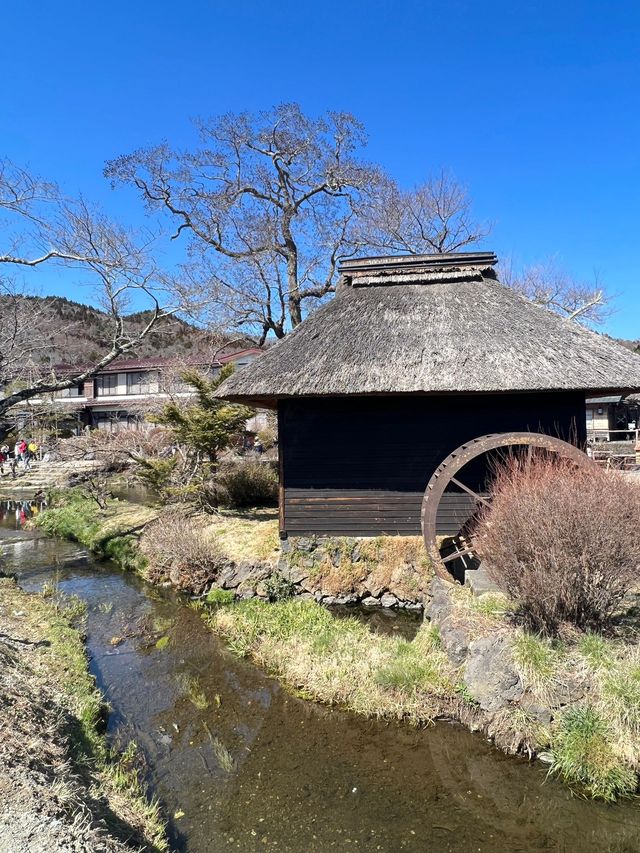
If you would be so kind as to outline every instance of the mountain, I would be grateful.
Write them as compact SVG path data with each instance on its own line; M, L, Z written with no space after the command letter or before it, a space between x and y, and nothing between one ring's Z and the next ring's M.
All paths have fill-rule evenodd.
M110 345L111 325L109 316L98 308L61 297L46 297L24 296L28 312L41 316L45 314L47 318L44 340L40 336L32 359L44 365L50 365L63 363L78 364L94 361L107 351ZM130 355L142 358L156 355L171 356L191 356L210 354L232 338L237 343L237 335L222 332L212 333L197 327L177 317L170 317L160 322ZM150 318L151 313L147 311L129 314L127 318L127 328L133 333L141 331ZM2 298L0 298L0 313L2 310Z

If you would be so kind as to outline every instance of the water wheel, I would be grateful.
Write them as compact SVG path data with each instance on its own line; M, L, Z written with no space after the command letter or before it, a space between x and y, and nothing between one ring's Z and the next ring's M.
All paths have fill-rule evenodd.
M448 580L455 579L450 569L455 561L461 560L464 568L478 561L471 533L471 524L480 507L490 503L490 496L487 490L488 473L493 462L518 448L527 449L530 455L535 448L570 460L581 466L594 464L581 449L563 440L539 433L515 432L481 436L463 444L443 460L428 482L423 499L421 514L422 531L426 547L437 574ZM447 517L445 537L439 535L442 531L441 514L447 509Z

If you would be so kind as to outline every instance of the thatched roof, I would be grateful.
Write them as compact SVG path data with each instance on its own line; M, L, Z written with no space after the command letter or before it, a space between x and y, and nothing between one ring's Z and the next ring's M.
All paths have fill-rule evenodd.
M337 297L306 319L300 326L253 363L229 378L218 390L218 396L270 406L280 397L409 393L457 393L577 390L593 393L629 392L640 389L640 356L602 336L529 301L498 282L493 267L497 260L492 253L464 253L445 255L363 259L343 263Z

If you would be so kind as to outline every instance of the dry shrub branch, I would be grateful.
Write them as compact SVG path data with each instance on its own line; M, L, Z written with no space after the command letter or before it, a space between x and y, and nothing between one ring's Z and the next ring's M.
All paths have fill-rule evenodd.
M565 622L583 629L598 629L607 625L626 593L640 575L640 485L618 473L593 467L577 468L569 462L543 456L535 456L529 460L513 456L496 472L491 505L483 513L476 532L478 547L490 575L500 588L519 604L520 611L529 627L548 634L556 634Z
M198 595L206 591L216 579L221 569L226 564L226 559L219 549L202 528L201 520L191 517L182 508L174 508L166 511L158 520L146 526L140 544L140 549L148 562L145 574L148 580L155 583L169 581L178 589Z

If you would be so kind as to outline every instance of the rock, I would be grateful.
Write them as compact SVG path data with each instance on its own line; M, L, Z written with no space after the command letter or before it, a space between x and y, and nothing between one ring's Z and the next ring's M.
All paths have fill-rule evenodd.
M464 684L483 710L493 712L519 699L523 694L523 686L519 675L514 666L509 642L503 637L493 635L470 642L464 677Z
M560 707L574 703L584 698L586 691L585 685L576 678L568 677L564 682L556 684L549 698L550 705L553 707Z
M372 596L366 596L361 600L361 604L366 607L375 607L380 606L380 600Z
M467 630L462 626L457 626L453 624L447 619L443 624L438 626L439 628L440 639L442 647L452 664L457 667L462 665L466 660L469 650L470 637Z
M315 601L315 597L312 593L306 592L302 592L298 597L299 600L308 601Z
M296 584L302 584L309 576L309 567L297 566L285 568L282 572L283 576L293 583Z
M450 584L439 577L435 577L431 583L430 588L430 592L431 598L425 610L425 616L429 618L433 623L439 627L452 612L454 610L450 597Z
M332 595L323 595L320 600L323 605L327 606L331 606L337 603L337 598Z
M283 539L280 539L280 551L281 555L288 554L291 550L291 541L287 538Z
M236 593L237 598L241 600L247 600L251 599L255 597L255 592L253 588L249 587L245 587L237 590Z
M500 591L496 584L492 580L488 575L484 562L477 569L465 571L465 585L470 587L476 597L480 597L487 593L495 593Z
M265 580L272 572L271 566L260 563L256 564L246 561L237 564L234 582L237 578L237 586L251 581L255 583L260 580Z
M344 606L355 605L358 601L357 595L352 594L345 594L341 595L335 596L334 605L340 605Z
M461 666L467 658L470 639L467 629L462 625L456 623L454 619L455 609L450 597L451 584L439 578L435 578L432 582L430 587L431 599L425 609L425 617L429 618L432 624L438 628L440 635L442 647L454 666Z
M367 588L369 595L375 598L380 598L381 595L387 591L388 587L383 585L375 585L372 579L368 578L365 583L365 587Z
M236 568L234 563L230 563L222 569L218 577L218 585L224 589L234 589L239 585L240 579L236 577Z
M268 598L268 593L266 585L264 581L257 582L255 589L255 595L261 598Z
M317 581L316 579L309 576L300 581L299 585L302 590L308 592L315 594L316 591Z
M310 553L316 549L316 543L314 539L305 537L301 537L290 540L292 550Z
M389 593L384 593L380 598L380 605L384 608L390 608L397 607L398 603L398 599L396 596Z
M417 611L423 611L424 606L421 602L417 601L409 601L405 603L406 610Z
M553 716L549 708L547 708L536 703L529 697L525 697L520 701L520 705L523 710L543 725L547 726L551 723Z

